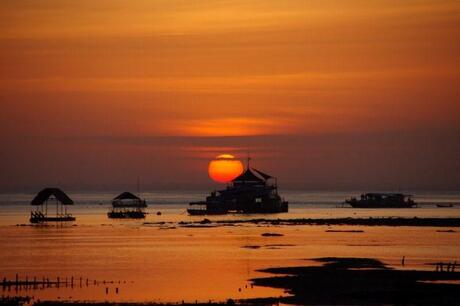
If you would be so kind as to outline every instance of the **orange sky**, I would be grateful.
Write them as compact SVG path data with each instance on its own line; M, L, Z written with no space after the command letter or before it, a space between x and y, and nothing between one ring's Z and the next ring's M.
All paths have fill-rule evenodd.
M3 144L0 150L0 190L18 190L56 184L75 189L96 189L119 188L131 184L139 174L148 187L201 187L210 185L206 169L209 160L223 152L244 156L249 147L256 163L275 173L291 188L414 188L457 189L460 184L460 88L460 3L456 1L192 1L48 1L7 1L2 2L0 13L0 134Z

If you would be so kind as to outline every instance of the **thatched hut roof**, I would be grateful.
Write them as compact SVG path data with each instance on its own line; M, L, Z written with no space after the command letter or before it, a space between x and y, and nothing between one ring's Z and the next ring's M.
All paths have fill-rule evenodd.
M46 202L49 198L53 196L63 205L72 205L74 204L73 200L68 197L61 189L57 188L45 188L37 194L33 200L31 201L31 205L41 205Z
M112 206L114 207L123 208L121 207L130 208L140 208L147 207L146 201L141 199L137 196L129 192L123 192L123 193L119 195L112 200Z
M130 192L123 192L123 193L114 198L113 200L141 200L140 198Z

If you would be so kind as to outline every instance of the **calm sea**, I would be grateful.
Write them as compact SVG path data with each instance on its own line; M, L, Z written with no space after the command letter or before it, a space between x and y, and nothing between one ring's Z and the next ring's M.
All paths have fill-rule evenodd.
M317 264L304 259L323 257L359 257L376 258L395 268L434 270L433 262L460 262L460 228L361 226L340 226L280 225L242 224L204 228L183 226L180 221L202 220L203 216L187 216L187 202L204 199L206 192L148 192L141 194L149 202L147 220L113 220L106 218L111 199L118 193L68 193L76 203L70 209L77 221L66 225L27 226L33 194L0 194L0 279L42 279L68 281L58 285L19 286L1 287L3 296L33 296L35 300L150 301L168 302L223 301L227 299L278 296L286 293L278 289L252 286L250 279L268 275L258 271L263 268ZM359 196L359 192L326 192L286 191L282 194L290 203L290 213L270 215L239 215L213 216L208 219L269 218L318 218L382 216L427 217L460 217L460 193L414 193L420 208L406 209L358 209L337 207L349 196ZM454 203L453 208L437 208L435 203ZM406 264L401 268L401 259L404 255ZM266 232L279 234L267 237Z
M414 200L419 204L419 208L407 209L356 209L341 206L345 199L352 197L359 197L360 191L286 191L281 194L285 200L289 201L290 207L290 213L262 215L232 215L211 217L211 219L226 219L262 217L267 218L319 218L342 217L391 216L414 217L443 217L460 216L460 192L407 192L414 195ZM203 219L203 217L192 217L187 215L186 210L189 202L202 200L206 197L207 193L203 191L155 191L142 193L141 197L146 199L149 206L147 210L148 214L146 221L174 221ZM109 221L106 214L110 206L111 200L119 194L115 192L95 192L75 193L69 192L68 195L74 200L75 205L69 207L69 211L77 218L77 223L105 223ZM31 208L30 202L36 194L28 193L0 194L0 225L13 225L27 222ZM453 208L437 208L438 203L445 204L454 204ZM49 211L53 211L52 204ZM156 214L161 211L161 215Z

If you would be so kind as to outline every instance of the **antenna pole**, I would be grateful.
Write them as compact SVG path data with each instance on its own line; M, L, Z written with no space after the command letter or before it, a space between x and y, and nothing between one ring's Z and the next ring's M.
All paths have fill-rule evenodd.
M247 154L247 167L248 171L250 167L250 160L251 160L249 148L248 147Z

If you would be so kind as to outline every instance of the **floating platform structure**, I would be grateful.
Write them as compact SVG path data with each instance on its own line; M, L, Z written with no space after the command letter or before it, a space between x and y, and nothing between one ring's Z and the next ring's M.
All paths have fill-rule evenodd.
M417 207L417 204L412 200L412 196L400 193L366 193L361 195L360 199L352 198L345 201L345 204L349 204L354 208L410 208Z
M73 200L68 197L63 191L58 188L45 188L36 195L30 204L36 208L31 211L30 220L31 223L58 222L74 221L77 219L67 212L67 206L74 204ZM56 205L56 214L52 215L48 214L48 205L50 201L50 205Z
M455 206L451 203L440 203L435 205L439 208L451 208Z
M112 207L108 214L108 218L127 219L140 219L145 218L146 213L144 210L147 206L146 201L141 199L137 196L129 192L124 192L112 200Z
M231 213L241 213L245 214L264 213L280 213L288 211L288 202L283 200L278 193L277 181L275 177L258 170L250 167L248 162L246 170L240 175L230 182L226 189L213 192L203 201L193 202L189 203L190 207L187 211L191 215L215 215Z

